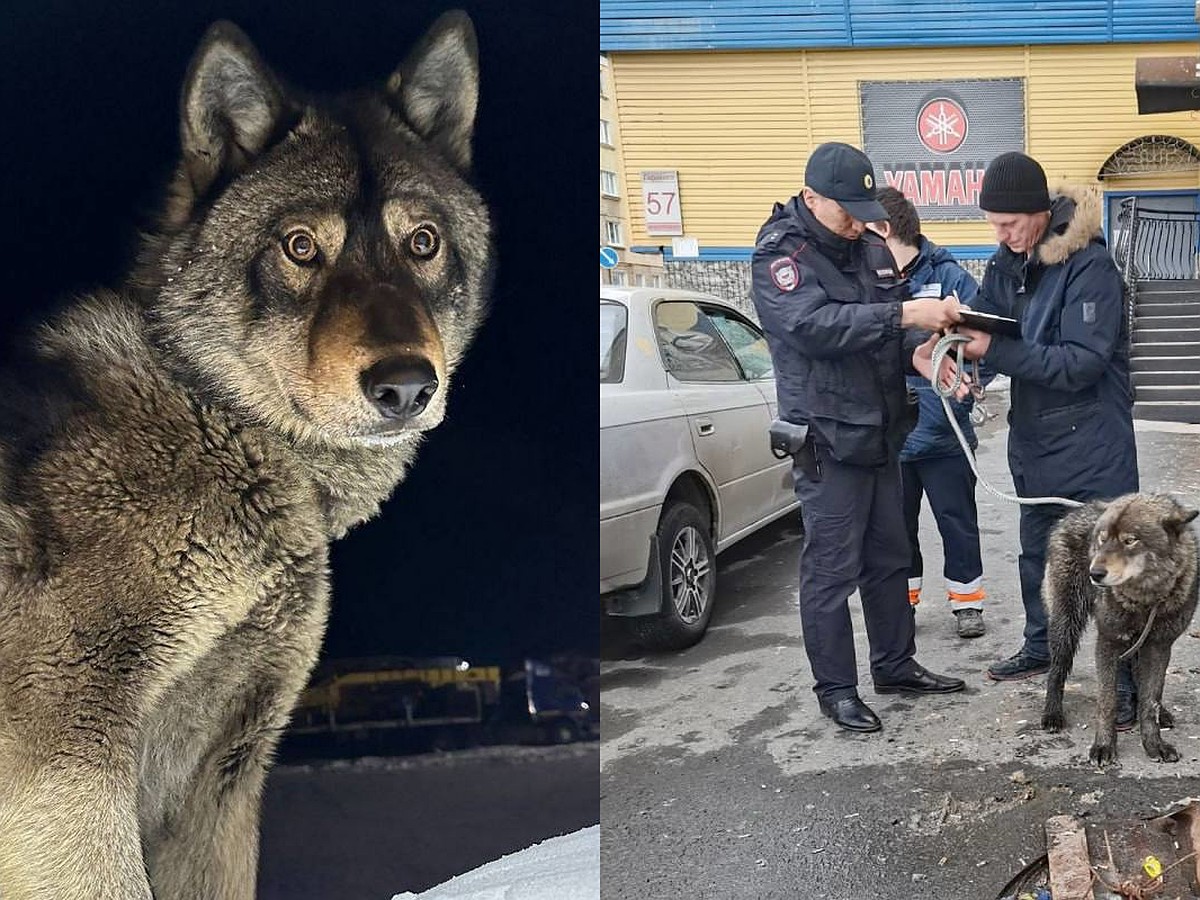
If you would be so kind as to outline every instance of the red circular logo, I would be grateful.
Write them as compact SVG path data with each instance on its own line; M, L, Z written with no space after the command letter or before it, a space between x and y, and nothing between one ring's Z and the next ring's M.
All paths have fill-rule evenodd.
M943 154L952 152L960 147L967 136L968 122L965 111L961 105L953 100L944 97L930 100L920 110L917 120L918 136L925 147L934 152Z

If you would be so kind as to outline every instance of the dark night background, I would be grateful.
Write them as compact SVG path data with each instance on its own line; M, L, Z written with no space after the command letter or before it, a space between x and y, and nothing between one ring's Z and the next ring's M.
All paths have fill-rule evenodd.
M597 396L594 366L594 319L582 312L583 291L595 280L597 16L594 4L549 2L248 2L20 2L5 4L6 23L0 35L0 80L6 101L0 153L1 245L5 258L0 314L9 333L69 294L119 282L135 254L138 229L150 227L177 154L177 102L184 70L205 28L220 17L242 26L273 70L301 88L335 90L385 80L442 10L463 7L474 20L480 48L481 97L475 135L475 182L490 203L497 231L498 265L492 314L457 377L447 421L429 437L412 475L376 519L333 548L334 602L325 655L446 653L499 661L569 650L597 656Z

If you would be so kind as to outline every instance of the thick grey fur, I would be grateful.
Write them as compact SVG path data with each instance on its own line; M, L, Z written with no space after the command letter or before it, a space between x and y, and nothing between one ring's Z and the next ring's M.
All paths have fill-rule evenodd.
M244 900L255 895L260 794L278 740L319 652L329 606L328 543L377 512L412 462L422 435L442 419L450 380L484 317L492 257L488 210L466 180L478 87L474 32L463 13L441 17L381 89L316 100L282 86L237 27L219 22L205 36L188 70L181 101L182 156L159 229L147 238L136 271L122 289L86 295L34 333L0 378L0 895L6 900ZM427 365L439 384L426 410L403 424L382 415L363 388L364 372L381 361ZM303 261L312 244L286 238L305 228L321 253ZM404 547L379 564L398 565Z
M1097 626L1096 663L1098 682L1094 741L1089 756L1099 766L1116 761L1116 690L1118 658L1139 640L1154 609L1155 613L1145 640L1132 658L1134 678L1138 688L1137 710L1142 744L1149 758L1171 763L1180 759L1177 749L1162 740L1160 728L1174 724L1171 715L1162 706L1163 686L1173 643L1187 629L1197 605L1197 540L1189 524L1198 514L1167 495L1129 494L1107 503L1095 502L1069 513L1056 528L1049 541L1043 597L1048 612L1051 661L1042 725L1048 731L1060 731L1064 724L1062 692L1088 619L1094 617ZM1103 577L1098 585L1092 575Z

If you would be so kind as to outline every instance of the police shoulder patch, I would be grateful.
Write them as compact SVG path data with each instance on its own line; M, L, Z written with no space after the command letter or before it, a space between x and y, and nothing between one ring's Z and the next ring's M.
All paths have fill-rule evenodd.
M790 292L800 285L802 280L799 269L794 259L789 256L776 259L770 265L770 272L773 283L779 290Z

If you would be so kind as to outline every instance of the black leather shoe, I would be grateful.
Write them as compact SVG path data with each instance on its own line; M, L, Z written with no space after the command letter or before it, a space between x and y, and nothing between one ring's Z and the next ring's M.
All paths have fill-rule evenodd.
M1124 690L1118 690L1116 696L1117 700L1116 707L1115 726L1117 731L1125 732L1132 730L1137 721L1137 695Z
M911 672L903 678L887 680L874 679L875 693L884 694L902 693L907 694L942 694L956 692L965 689L965 682L961 679L935 674L914 663Z
M1047 673L1050 667L1049 659L1040 659L1029 655L1023 650L1009 658L995 663L988 667L987 674L991 679L1000 681L1021 680Z
M837 726L850 731L864 733L879 731L882 727L880 719L857 695L830 702L820 701L821 712L832 719Z

